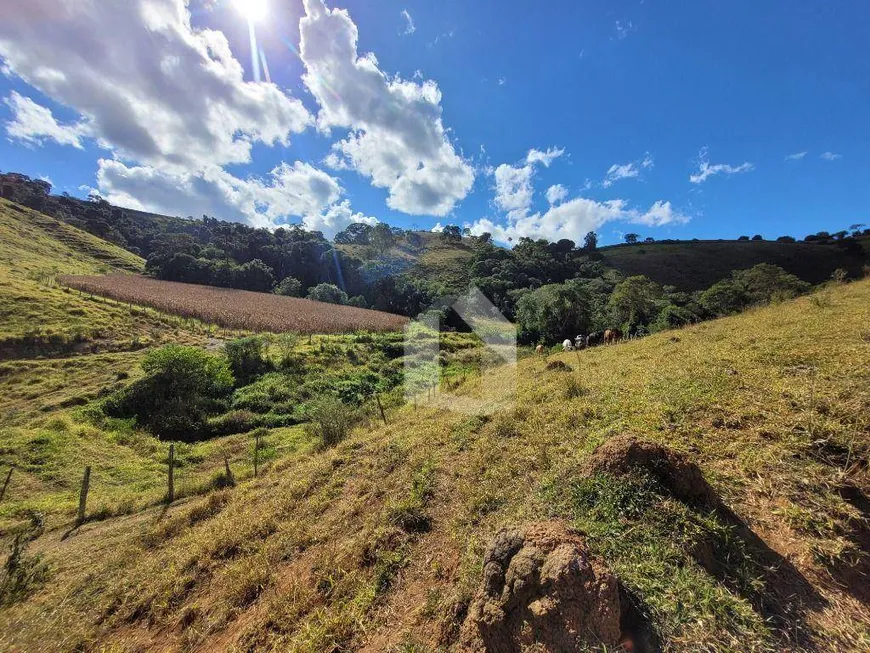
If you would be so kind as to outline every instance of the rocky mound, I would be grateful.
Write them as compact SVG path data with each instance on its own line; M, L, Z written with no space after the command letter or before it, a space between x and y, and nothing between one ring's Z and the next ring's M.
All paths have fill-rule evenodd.
M470 607L461 632L461 650L468 652L510 653L524 651L540 653L588 650L592 646L616 646L620 640L620 597L617 579L601 562L590 555L582 537L557 522L544 522L517 529L502 530L496 536L485 554L483 586Z
M618 435L598 447L586 462L582 471L587 475L598 473L606 473L615 476L622 476L634 470L642 470L652 475L677 498L688 503L697 503L713 506L718 503L715 493L703 477L701 470L682 454L656 443L642 440L632 435Z

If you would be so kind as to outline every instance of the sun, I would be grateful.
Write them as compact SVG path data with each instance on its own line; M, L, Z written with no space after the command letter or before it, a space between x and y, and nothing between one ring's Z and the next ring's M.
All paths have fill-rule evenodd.
M268 0L233 0L238 11L244 15L250 21L254 22L264 19L268 13Z

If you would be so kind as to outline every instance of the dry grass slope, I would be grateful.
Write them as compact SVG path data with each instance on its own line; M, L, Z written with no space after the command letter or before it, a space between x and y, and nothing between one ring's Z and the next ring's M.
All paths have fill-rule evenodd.
M668 651L867 650L870 645L870 613L866 596L870 478L870 280L826 290L793 302L612 347L555 356L573 369L548 371L545 359L531 357L521 360L515 408L489 418L449 412L442 398L389 412L389 424L360 430L333 450L302 452L275 465L264 477L203 499L84 527L62 540L60 531L48 533L33 544L53 570L50 582L28 600L1 611L0 649L16 651L110 650L381 651L435 651L454 646L463 612L480 580L483 548L499 528L549 517L573 522L631 591ZM682 452L695 464L734 519L689 505L645 477L583 476L582 468L597 445L627 431ZM460 393L498 400L511 370L503 368L458 388Z

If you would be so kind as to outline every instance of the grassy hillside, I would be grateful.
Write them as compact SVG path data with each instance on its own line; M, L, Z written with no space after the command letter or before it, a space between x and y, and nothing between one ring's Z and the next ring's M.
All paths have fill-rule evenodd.
M149 502L148 487L161 488L163 475L160 464L166 453L148 438L137 437L124 423L102 429L74 418L76 410L138 374L139 362L148 347L170 342L205 346L211 337L222 335L218 329L144 308L83 295L57 287L56 277L61 274L89 274L141 270L145 262L131 253L40 213L0 199L0 417L0 466L5 474L11 464L17 465L0 510L0 533L26 513L37 509L50 524L56 513L68 514L75 507L75 491L85 464L94 465L99 485L112 488L111 510L120 511ZM190 464L190 487L204 480L205 474L195 474L196 465ZM211 475L221 457L215 452L207 473Z
M676 243L648 243L604 248L599 251L606 266L617 269L626 276L643 275L663 285L673 285L685 291L702 290L729 276L732 270L748 269L759 263L776 264L805 281L816 284L826 281L837 268L845 268L855 278L862 276L862 268L870 259L870 239L864 239L865 255L850 254L835 245L811 243L783 243L767 241L688 241Z
M344 253L367 262L370 275L374 277L390 274L406 273L409 277L438 282L447 290L453 292L465 289L470 279L469 265L472 257L472 247L466 242L444 242L439 233L425 232L413 232L410 241L407 236L400 239L396 245L387 252L382 254L374 251L367 245L340 244L336 247Z
M332 450L302 449L272 466L262 478L170 507L41 535L27 551L47 564L48 581L28 599L1 610L0 649L57 650L436 651L453 647L471 595L481 583L483 550L499 527L550 518L567 521L583 531L590 546L621 579L668 650L866 650L870 644L870 617L866 587L870 478L870 280L830 288L796 301L611 347L520 361L516 396L506 395L514 370L506 367L459 385L459 396L515 403L490 417L451 411L446 395L388 411L387 424L361 428ZM669 446L697 465L725 508L712 513L673 495L640 472L622 477L582 471L593 449L613 436L626 433Z
M139 257L57 220L4 200L0 200L0 361L68 353L123 351L136 350L150 343L175 339L183 321L148 310L86 296L57 287L56 278L62 274L91 274L142 270L144 263Z

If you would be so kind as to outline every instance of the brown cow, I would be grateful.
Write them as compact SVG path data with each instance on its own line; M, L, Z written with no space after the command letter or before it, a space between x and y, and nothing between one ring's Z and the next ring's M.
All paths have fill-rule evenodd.
M613 328L615 329L607 329L604 333L604 344L615 344L619 342L622 338L623 334L619 329Z
M536 354L543 355L545 350L544 346L540 343L535 349Z

